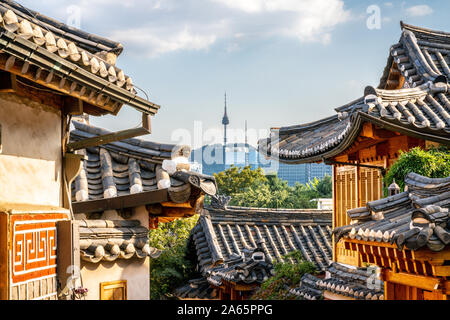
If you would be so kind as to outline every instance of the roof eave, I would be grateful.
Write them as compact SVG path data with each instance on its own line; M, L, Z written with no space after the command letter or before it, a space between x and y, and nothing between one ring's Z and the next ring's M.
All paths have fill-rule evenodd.
M134 108L139 111L152 115L156 114L160 106L144 99L131 92L117 86L107 81L52 53L42 48L28 40L22 38L6 30L0 31L0 49L5 52L39 67L69 80L74 81L82 85L108 96L119 103L126 104Z
M325 152L308 157L302 158L292 159L270 156L271 159L276 160L282 163L291 164L316 163L322 162L326 159L328 159L337 155L342 152L346 149L352 144L355 139L361 128L361 119L357 115L361 113L358 111L353 121L353 124L349 132L337 146Z
M362 122L367 121L373 123L387 130L398 132L405 135L448 145L450 145L450 138L448 134L442 131L442 135L432 133L425 131L420 131L394 123L386 121L381 119L367 114L363 112L357 111L354 116L350 131L336 147L323 153L308 157L297 159L290 159L278 157L270 155L270 158L286 164L296 164L320 162L338 155L352 145L360 131L362 127Z

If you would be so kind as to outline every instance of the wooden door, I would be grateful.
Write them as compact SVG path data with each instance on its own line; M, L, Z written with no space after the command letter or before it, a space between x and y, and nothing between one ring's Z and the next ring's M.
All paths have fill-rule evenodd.
M127 281L125 280L122 280L118 281L106 282L100 283L100 300L127 300Z
M365 206L367 202L382 198L382 176L380 170L375 168L370 168L351 166L343 166L334 168L334 207L333 228L351 224L351 220L347 214L347 210L355 208ZM334 255L336 261L356 266L360 266L359 256L357 252L351 250L345 249L343 243L340 242L334 245L335 250ZM372 165L383 166L383 161L369 163Z

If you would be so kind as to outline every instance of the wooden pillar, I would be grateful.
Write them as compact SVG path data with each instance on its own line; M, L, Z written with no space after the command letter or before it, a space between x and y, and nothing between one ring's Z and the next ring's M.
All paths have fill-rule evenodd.
M230 299L233 300L237 300L236 298L237 294L236 296L236 290L233 288L231 288L231 295Z
M337 179L336 170L336 165L333 165L332 168L332 182L333 180L332 187L333 208L332 225L332 227L333 231L336 226L337 205L337 200L336 183L337 185L336 177ZM332 256L333 261L337 261L336 258L336 248L335 237L333 233L332 238L332 243L333 247Z
M356 181L355 180L356 190L356 205L357 207L361 207L363 206L361 196L361 181L360 177L361 173L361 170L359 166L357 166L356 169L356 173L355 177Z
M386 281L384 283L384 292L385 300L395 300L395 286L393 283Z

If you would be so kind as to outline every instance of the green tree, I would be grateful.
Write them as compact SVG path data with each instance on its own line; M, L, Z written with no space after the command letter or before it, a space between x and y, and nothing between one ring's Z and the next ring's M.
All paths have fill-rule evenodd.
M228 195L233 195L241 192L252 186L266 182L267 180L262 169L258 168L253 171L250 166L241 167L237 167L233 165L231 167L220 173L214 174L220 193Z
M317 192L319 193L319 197L322 198L332 198L332 177L329 175L325 175L318 183L316 187Z
M255 293L252 297L252 299L259 300L259 299L266 300L277 300L296 299L296 297L289 293L290 289L298 286L302 276L306 273L314 273L316 270L314 264L308 261L304 260L300 251L296 250L297 251L292 251L283 257L283 261L274 264L275 275L262 283L260 288Z
M301 183L296 183L289 195L289 197L286 201L287 205L291 208L317 208L317 202L311 200L318 197L317 192L306 185L300 184Z
M150 295L151 299L169 298L174 289L184 284L191 278L194 267L190 261L186 259L187 249L187 241L191 230L195 225L198 219L197 215L190 218L181 219L166 223L159 224L158 229L151 229L149 232L149 242L150 246L162 250L161 255L156 259L151 259L150 274Z
M416 147L406 152L401 152L398 160L390 168L385 177L385 187L389 186L393 181L394 178L396 182L400 187L404 191L404 180L407 174L411 172L414 172L421 175L432 178L441 178L450 176L450 148L443 146L437 148L433 147L428 150L424 150L420 147ZM387 194L387 189L385 189L385 194Z
M315 208L318 202L310 200L321 197L327 197L331 196L331 177L327 176L322 181L316 178L305 185L297 183L294 187L290 187L286 181L281 179L275 174L264 175L264 171L260 168L253 170L249 167L239 168L234 166L222 172L215 175L220 195L221 193L232 197L229 204L233 205L251 207L278 208Z

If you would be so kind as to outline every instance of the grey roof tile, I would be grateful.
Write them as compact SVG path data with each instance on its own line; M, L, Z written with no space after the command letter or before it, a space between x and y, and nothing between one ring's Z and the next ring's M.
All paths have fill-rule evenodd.
M408 191L382 199L366 203L366 209L372 212L376 211L382 213L381 219L372 218L368 220L359 218L352 213L357 209L348 210L349 215L356 223L346 226L339 227L334 229L337 241L341 238L360 239L367 241L375 241L395 243L400 250L405 246L411 250L417 250L426 246L433 251L443 250L448 244L450 240L450 216L448 211L450 207L450 177L444 178L429 178L413 173L409 173L404 180ZM423 218L429 221L424 223Z
M271 130L270 137L259 141L258 148L260 152L280 161L290 163L299 163L319 161L336 155L352 144L363 121L382 122L384 127L391 128L395 131L399 127L426 136L431 140L449 143L450 125L450 103L449 80L450 50L450 34L402 24L403 31L399 42L391 48L391 59L396 60L408 84L405 88L396 90L387 90L370 87L366 87L363 97L335 109L337 114L311 123L284 127ZM387 78L386 71L379 88L383 88Z
M101 199L107 197L126 195L139 192L157 190L156 169L160 167L163 160L170 159L178 154L179 150L190 150L190 146L182 146L163 144L132 138L106 144L99 147L82 149L77 152L84 155L83 168L72 184L72 198L74 202ZM168 190L169 196L173 202L184 202L185 191L177 187L191 185L199 188L206 193L215 195L216 185L213 177L190 172L183 173L177 172L170 177L171 186ZM110 133L110 131L79 122L73 121L75 129L70 132L70 141L76 141Z
M302 278L299 286L290 290L291 293L304 299L309 300L318 300L323 298L323 291L329 291L341 295L360 300L384 300L384 286L382 281L374 277L372 271L365 268L350 268L333 261L325 270L329 272L329 277L323 279L310 274L305 274Z
M423 28L401 23L402 30L402 34L399 42L391 47L390 55L405 78L410 87L416 87L428 81L434 81L440 76L444 76L450 80L450 57L449 53L450 45L450 33ZM386 80L386 75L384 75L380 83L380 87L384 87Z
M202 277L202 278L195 279L189 280L189 283L175 289L174 294L177 297L181 299L205 299L209 300L218 298L217 289L211 287L206 279Z
M196 226L192 229L189 240L189 246L196 257L200 272L210 281L219 283L221 279L246 283L259 282L272 273L272 261L281 261L282 256L294 250L300 250L305 259L316 265L319 270L324 269L332 259L331 238L327 228L331 227L331 211L310 209L272 209L233 207L228 207L224 210L207 207L207 213L201 215ZM256 263L250 258L256 248L264 254L264 263ZM238 266L239 272L234 268Z
M80 256L82 260L93 263L98 263L102 261L114 261L118 259L130 259L134 257L141 259L148 257L156 258L160 255L161 251L149 246L148 231L146 227L141 226L139 220L77 220L78 224L80 249Z

